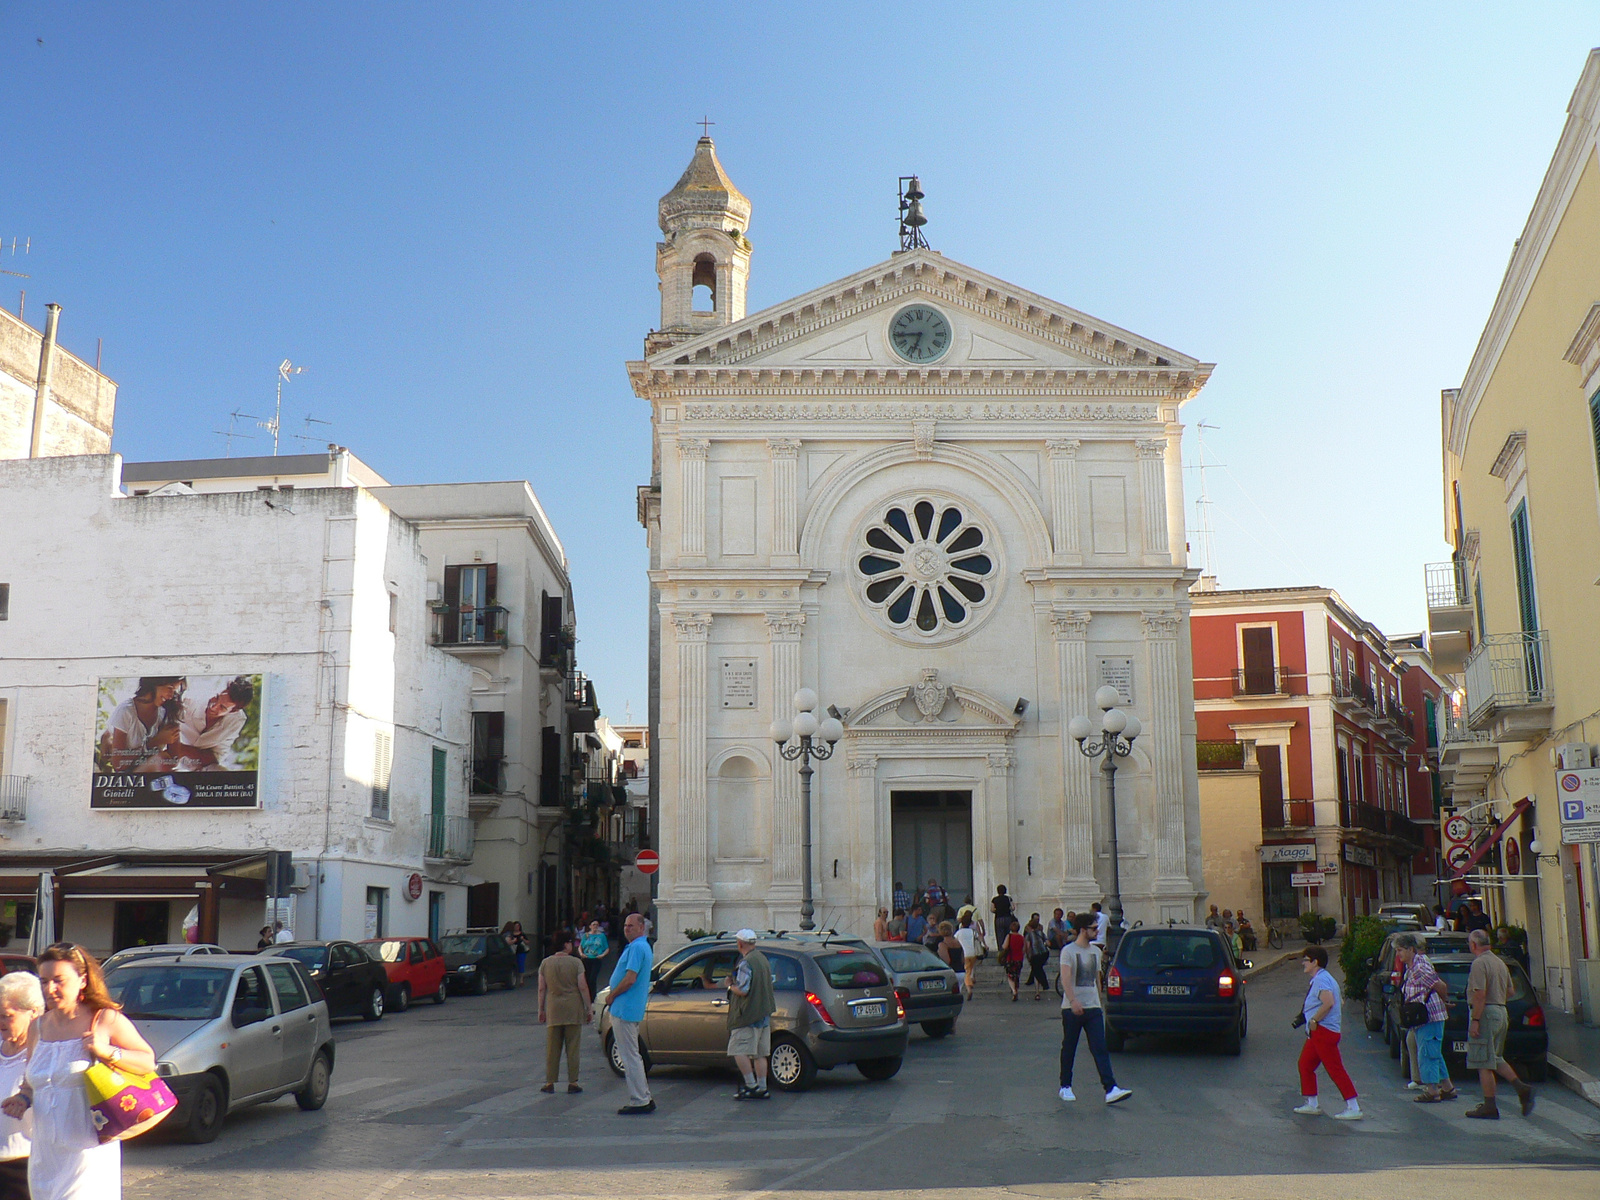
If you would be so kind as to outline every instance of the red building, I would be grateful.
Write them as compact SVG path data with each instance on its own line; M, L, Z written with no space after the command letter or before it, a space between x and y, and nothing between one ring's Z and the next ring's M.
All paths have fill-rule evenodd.
M1258 845L1261 891L1249 900L1270 919L1286 920L1309 908L1346 922L1392 900L1435 902L1435 783L1427 754L1442 684L1432 671L1421 636L1391 640L1352 611L1334 591L1320 587L1192 592L1191 630L1202 809L1206 806L1207 774L1259 766L1260 826L1238 832ZM1211 859L1239 848L1206 846L1208 885ZM1322 878L1319 886L1299 886L1296 874Z

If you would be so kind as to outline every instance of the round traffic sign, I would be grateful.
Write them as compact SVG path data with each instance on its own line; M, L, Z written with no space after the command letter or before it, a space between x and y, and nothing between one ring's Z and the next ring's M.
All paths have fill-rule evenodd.
M406 888L406 894L409 899L414 901L420 898L423 888L423 881L421 875L413 872L407 879Z
M1472 827L1469 821L1463 816L1453 815L1445 822L1445 834L1448 839L1455 842L1464 843L1471 839Z
M1459 870L1464 868L1470 859L1472 853L1469 847L1461 845L1451 847L1446 856L1449 867Z
M657 872L659 865L659 856L655 850L646 849L640 851L637 856L634 865L640 872L648 875Z

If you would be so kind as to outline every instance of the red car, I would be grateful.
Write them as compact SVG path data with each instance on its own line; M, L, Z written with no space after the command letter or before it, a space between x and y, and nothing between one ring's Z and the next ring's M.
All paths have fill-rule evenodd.
M405 1011L413 999L429 997L437 1004L444 1004L448 995L446 963L437 945L428 937L393 937L365 940L361 944L370 956L385 967L390 983L389 1004L393 1011Z
M8 951L0 951L0 974L22 971L38 975L37 961L32 957L26 954Z

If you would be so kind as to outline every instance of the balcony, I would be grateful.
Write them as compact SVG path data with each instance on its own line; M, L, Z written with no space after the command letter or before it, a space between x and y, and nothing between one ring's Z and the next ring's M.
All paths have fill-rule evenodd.
M1281 672L1275 667L1259 667L1236 670L1233 677L1233 693L1235 697L1277 697L1285 694L1282 684Z
M25 821L31 776L0 775L0 822L16 823Z
M1314 801L1286 800L1283 804L1283 825L1287 828L1313 828L1317 823Z
M502 606L468 607L459 608L440 605L433 608L434 626L431 641L436 645L459 649L503 649L508 643L508 610Z
M1522 742L1550 732L1554 701L1547 630L1488 636L1468 655L1465 666L1468 723L1473 730L1487 731L1494 742Z
M475 849L474 823L470 817L433 814L430 818L427 850L425 855L428 859L464 863L472 861Z
M1411 715L1398 705L1386 699L1375 704L1375 726L1392 741L1402 741L1408 743L1413 740L1412 721Z
M1457 799L1482 794L1499 763L1499 750L1487 732L1472 729L1464 719L1451 714L1446 706L1441 706L1436 723L1437 728L1439 777L1441 787Z
M471 790L472 795L501 795L505 789L505 758L474 758L472 763Z
M1207 741L1201 740L1196 742L1197 767L1201 771L1240 771L1245 769L1245 743L1238 741Z

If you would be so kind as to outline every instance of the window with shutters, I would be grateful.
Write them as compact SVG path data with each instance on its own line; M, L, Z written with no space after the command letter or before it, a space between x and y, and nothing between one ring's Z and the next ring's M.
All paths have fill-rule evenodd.
M1511 517L1511 529L1519 613L1522 631L1535 632L1539 627L1531 544L1531 539L1526 500L1519 502Z
M1597 473L1600 473L1600 391L1590 398L1589 409L1591 421L1591 431L1596 455Z
M443 643L453 645L482 645L505 642L505 610L497 604L497 564L466 564L445 567L444 584Z
M370 816L387 820L390 816L390 780L392 768L392 734L378 730L374 734Z
M556 807L561 805L560 783L561 767L561 741L559 730L551 725L542 729L541 748L539 801L541 806Z
M472 716L473 747L472 752L472 793L477 795L498 794L503 790L504 774L504 732L505 714L501 712L474 712Z
M1275 644L1275 626L1251 626L1239 630L1241 667L1236 679L1236 693L1246 695L1272 695L1279 691Z
M562 629L565 613L564 597L557 595L553 596L547 593L541 593L540 663L542 667L559 668L561 664L563 646Z
M0 621L7 620L9 612L9 591L10 587L9 583L0 583Z
M1487 635L1484 600L1481 576L1474 578L1474 607L1476 616L1478 641L1481 642Z

